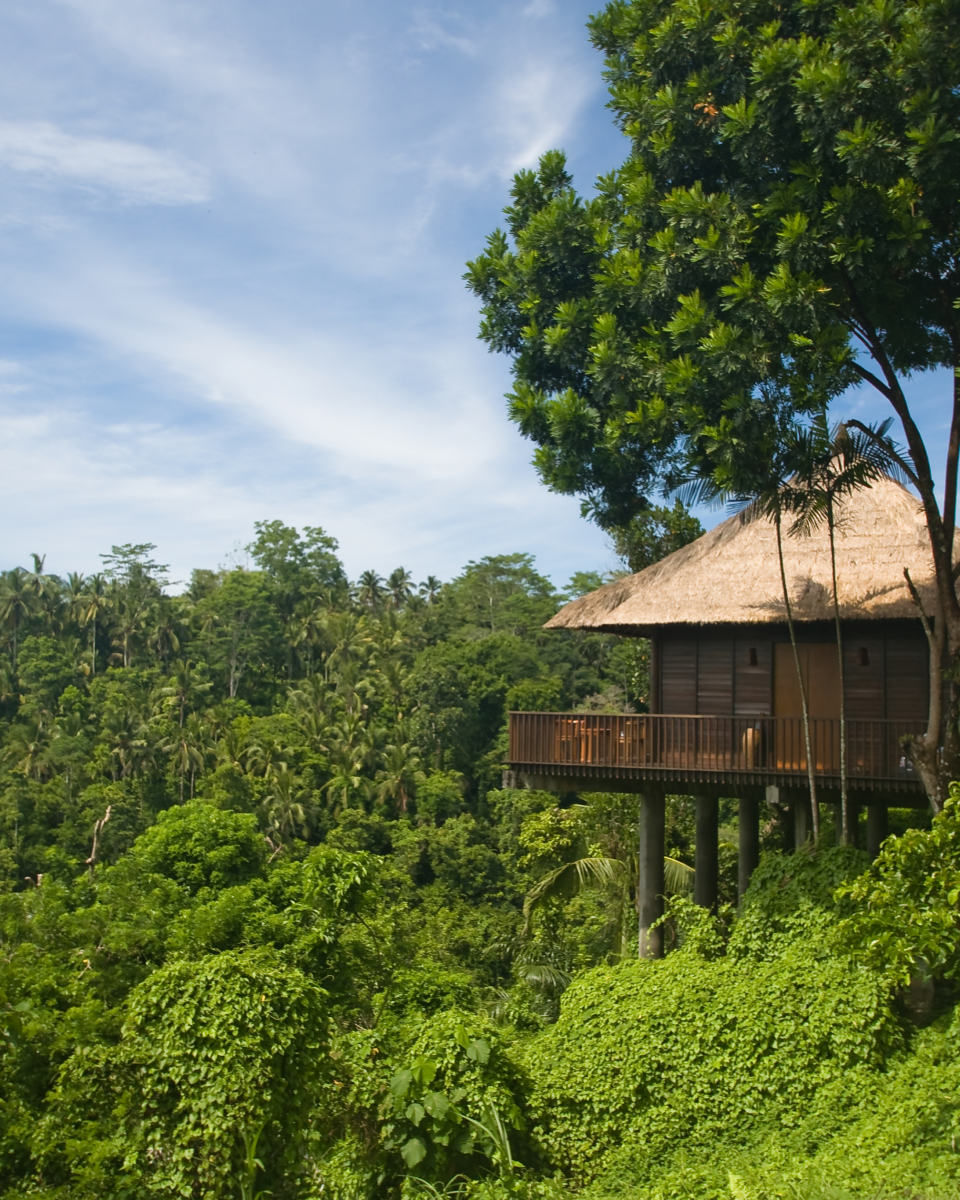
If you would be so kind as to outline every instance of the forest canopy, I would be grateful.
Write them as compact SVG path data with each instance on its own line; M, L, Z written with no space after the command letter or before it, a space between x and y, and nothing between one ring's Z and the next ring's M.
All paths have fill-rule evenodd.
M416 583L403 568L349 582L326 533L260 523L246 568L196 571L183 594L172 595L150 544L113 547L101 575L57 577L34 565L2 577L3 685L0 737L0 1191L4 1198L238 1197L450 1198L586 1195L780 1196L783 1181L812 1198L828 1183L868 1196L885 1181L940 1197L957 1192L954 1021L958 799L938 815L893 811L894 836L873 870L852 847L788 856L787 827L775 809L763 821L764 859L737 912L736 801L721 802L720 912L696 910L684 893L693 860L695 805L690 796L668 798L667 852L678 866L666 916L670 952L661 962L636 962L636 796L559 796L502 785L507 709L644 710L648 652L643 640L542 630L563 599L601 581L583 572L560 594L524 553L471 561L454 580ZM691 526L671 509L636 528L625 553L658 557ZM546 885L594 862L584 887ZM918 970L926 976L918 1008L906 1003Z

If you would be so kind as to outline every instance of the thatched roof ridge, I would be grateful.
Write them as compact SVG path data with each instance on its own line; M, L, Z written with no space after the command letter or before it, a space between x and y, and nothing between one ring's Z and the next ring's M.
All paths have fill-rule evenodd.
M692 543L638 573L613 582L564 606L547 624L546 628L576 628L642 634L663 625L742 624L784 623L785 619L774 523L764 518L749 519L739 512ZM933 591L933 566L925 520L919 501L898 483L886 478L850 497L838 511L836 542L841 617L848 619L917 618L903 573L906 566L924 599ZM788 536L789 520L784 521L784 556L791 601L797 621L831 620L833 616L829 541L826 527L808 536Z

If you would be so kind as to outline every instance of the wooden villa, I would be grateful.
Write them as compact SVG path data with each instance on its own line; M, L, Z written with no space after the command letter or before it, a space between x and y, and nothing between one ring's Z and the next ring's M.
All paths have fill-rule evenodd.
M565 605L546 628L595 630L651 639L650 713L638 714L511 713L509 762L526 785L555 791L632 790L641 794L641 954L659 954L659 935L647 929L659 914L663 887L663 797L666 791L695 795L697 803L696 900L709 906L717 900L717 799L733 796L740 800L740 889L744 891L758 856L759 805L765 800L787 806L799 845L807 839L812 818L798 675L786 621L774 524L738 514L662 561ZM884 480L850 498L838 512L836 555L842 629L847 771L851 799L867 808L868 849L874 854L885 834L887 805L925 805L924 794L901 744L903 736L925 729L930 680L927 642L903 574L907 567L922 598L933 592L933 570L924 518L917 500L896 482ZM820 802L837 803L840 784L840 675L833 610L829 541L826 529L808 536L784 536L784 560L811 720L812 754Z

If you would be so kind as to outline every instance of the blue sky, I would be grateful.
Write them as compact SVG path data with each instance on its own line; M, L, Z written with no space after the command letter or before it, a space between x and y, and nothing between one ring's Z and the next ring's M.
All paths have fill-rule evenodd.
M338 538L349 573L406 565L416 577L453 575L468 559L525 550L560 584L578 569L608 569L615 562L603 534L579 517L577 501L548 494L529 465L530 449L504 415L509 366L477 342L477 305L460 280L465 264L498 221L513 172L556 145L565 148L581 191L622 158L625 144L606 111L600 59L583 30L592 5L570 0L433 4L378 0L6 0L0 13L0 418L5 450L0 494L9 518L0 530L0 567L27 563L31 551L45 553L50 571L93 570L112 543L151 541L181 581L191 568L239 561L257 518L321 525ZM927 428L935 435L946 405L943 379L919 380L916 392ZM853 405L872 416L876 407L864 395Z

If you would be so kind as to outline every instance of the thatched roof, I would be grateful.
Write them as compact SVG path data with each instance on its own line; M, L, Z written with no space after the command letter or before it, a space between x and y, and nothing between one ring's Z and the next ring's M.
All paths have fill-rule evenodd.
M664 625L783 623L786 619L779 571L775 525L769 520L736 514L692 543L642 571L609 584L564 606L547 624L546 628L575 628L642 634ZM855 494L839 509L836 542L841 616L846 619L917 618L903 573L906 566L924 599L930 599L933 585L933 567L924 515L917 499L896 482L885 479ZM784 521L784 556L791 603L797 621L833 619L829 542L826 528L808 536L789 536L790 519Z

